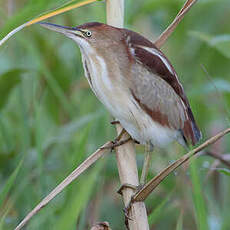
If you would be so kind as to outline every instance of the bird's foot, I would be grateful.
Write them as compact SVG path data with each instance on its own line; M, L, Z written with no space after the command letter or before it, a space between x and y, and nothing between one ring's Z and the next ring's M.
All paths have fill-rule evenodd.
M126 132L125 129L122 129L122 130L118 136L113 140L115 141L111 141L111 145L107 146L108 147L103 147L103 149L111 149L111 151L115 149L115 148L124 144L133 139L130 137L124 140L121 140L122 137L125 132Z
M105 147L100 148L102 149L110 149L112 151L117 147L122 145L130 141L131 140L133 139L130 137L124 140L121 140L117 141L117 137L114 141L111 141L111 144Z
M121 185L117 192L118 194L122 195L122 193L123 189L128 188L132 189L136 192L140 190L143 186L144 185L134 185L127 183L125 183Z
M127 229L128 230L130 230L128 221L131 220L132 222L132 220L129 216L129 211L130 207L128 208L124 208L123 210L125 217L125 225Z
M111 151L115 149L115 148L124 144L131 140L133 140L135 143L140 144L139 142L135 140L130 137L126 139L122 140L121 139L124 134L125 134L126 131L123 127L119 135L112 141L111 140L111 145L101 148L102 149L111 149ZM119 121L114 121L117 122L119 123Z
M119 142L124 134L126 132L124 128L123 128L120 133L115 139L113 142L114 142L114 144Z
M139 191L143 186L142 184L138 185L138 186L127 183L124 184L123 183L117 192L118 194L122 195L122 192L124 188L129 188L134 190L135 192L135 193ZM132 202L133 204L133 200L131 199L128 205L123 209L125 216L125 224L128 230L129 230L129 226L128 221L133 219L131 218L130 218L129 214L131 207Z
M115 148L120 146L130 141L131 140L133 139L130 137L124 140L116 141L112 141L111 150L114 150Z
M114 120L109 123L113 125L120 124L120 122L118 120ZM136 143L136 144L140 144L140 142L134 139L133 139L134 143ZM122 136L124 133L122 133L123 132L125 131L124 128L121 133L122 133ZM116 138L115 141L119 136ZM120 134L121 135L121 134Z

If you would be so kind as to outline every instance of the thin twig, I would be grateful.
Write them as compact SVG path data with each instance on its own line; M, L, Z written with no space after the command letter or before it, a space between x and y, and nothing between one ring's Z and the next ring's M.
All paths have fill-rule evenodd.
M190 9L197 1L198 0L187 0L186 2L173 21L167 28L159 37L155 42L155 45L159 48L165 43L168 38L172 33L180 22L184 17L185 15Z
M108 150L109 149L105 147L111 146L112 142L107 142L100 148L97 151L92 154L82 163L70 174L52 191L30 212L28 214L15 229L15 230L19 230L28 223L29 220L44 207L55 197L67 186L79 176L94 163L100 158L104 156L107 152Z
M219 111L217 111L224 115L226 116L224 117L223 115L223 119L225 119L229 124L230 122L230 114L229 109L227 103L225 103L225 101L223 93L221 92L220 91L216 85L214 81L214 79L209 73L205 66L202 64L200 65L202 69L206 75L206 78L207 76L209 82L211 83L215 90L215 93L214 98L217 97L219 97L219 100L217 101L221 102L216 105L219 107Z
M173 163L163 170L156 176L151 180L140 190L133 196L132 201L135 202L144 201L155 188L172 172L181 165L187 161L193 156L197 153L201 151L201 150L214 143L225 135L230 132L230 128L227 129L217 134L216 136L212 137L196 148L192 150Z
M223 158L225 157L223 155L214 153L210 151L205 151L207 152L203 153L214 158L218 160L224 164L228 167L230 168L230 162Z
M71 5L63 6L56 9L43 15L29 21L19 26L11 31L4 37L0 41L0 47L4 43L11 37L16 33L23 29L24 28L31 25L41 21L60 14L71 10L91 3L98 1L96 0L86 0L84 1L75 3Z

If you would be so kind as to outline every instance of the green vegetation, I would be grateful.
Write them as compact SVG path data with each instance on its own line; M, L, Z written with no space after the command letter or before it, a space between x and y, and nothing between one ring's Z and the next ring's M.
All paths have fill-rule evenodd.
M114 138L116 134L114 128L109 122L112 118L92 93L83 74L80 53L77 46L70 40L59 34L46 30L38 25L34 25L18 33L0 48L0 229L13 229L26 214L66 176L89 155L105 142ZM229 125L230 89L230 7L229 0L204 0L198 2L180 24L162 49L174 66L183 84L198 123L205 139L215 134ZM164 230L184 229L195 230L230 230L230 172L227 167L209 156L204 155L194 160L190 168L182 167L164 181L146 201L151 229ZM115 154L111 153L94 165L31 220L27 229L33 230L72 229L85 230L98 221L108 221L113 230L124 229L123 204L116 190L120 186L116 164ZM153 41L173 19L185 1L179 0L126 0L126 12L125 21L126 27L141 33ZM1 1L0 12L0 39L14 27L45 11L59 6L68 1L52 0L35 0L25 1ZM48 21L64 25L76 25L91 21L105 22L105 3L101 1L52 18ZM149 179L185 152L178 144L172 144L167 150L155 150ZM209 148L210 151L228 156L230 152L230 137L226 136L220 141ZM144 148L137 145L138 166L141 171Z

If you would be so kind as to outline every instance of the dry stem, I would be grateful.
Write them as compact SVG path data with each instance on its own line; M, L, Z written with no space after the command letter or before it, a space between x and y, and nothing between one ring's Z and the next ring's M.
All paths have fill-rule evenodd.
M206 151L208 152L203 153L214 158L226 165L226 166L230 168L230 162L225 159L224 157L225 156L221 154L217 154L210 151Z
M230 128L227 129L217 134L216 136L212 137L196 148L192 150L173 163L163 170L156 176L151 180L139 191L133 196L132 201L144 201L155 188L172 172L181 165L187 161L193 156L208 146L214 143L225 135L230 132Z
M135 186L139 185L138 173L137 169L135 148L133 141L125 144L117 148L116 149L116 155L118 168L121 184L130 184ZM147 214L144 202L136 202L131 204L127 226L131 230L148 230L149 228ZM106 0L107 10L107 23L113 26L119 27L123 27L124 9L124 0ZM121 192L122 194L125 206L126 206L130 203L131 199L135 192L132 188L124 187ZM120 124L116 125L118 135L122 130L122 128ZM130 136L125 132L121 140L127 139Z
M168 38L172 33L183 18L185 15L190 9L193 5L193 4L197 2L197 0L187 0L186 2L173 21L167 28L159 37L155 42L154 44L159 48L165 43Z
M29 220L44 207L57 195L68 185L79 176L95 162L106 154L108 150L107 146L111 146L112 142L107 142L100 148L95 152L92 154L81 164L69 175L52 191L30 212L28 214L15 229L15 230L19 230L28 223Z

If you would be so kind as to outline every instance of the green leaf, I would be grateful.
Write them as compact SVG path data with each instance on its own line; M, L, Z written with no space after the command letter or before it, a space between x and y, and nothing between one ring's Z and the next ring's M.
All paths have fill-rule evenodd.
M54 1L56 6L62 2L63 4L63 1L61 0L55 2L54 0L39 0L41 1L34 0L30 0L29 2L28 0L24 7L17 11L18 12L9 19L1 30L0 39L2 38L13 29L22 24L32 19L46 10L50 7L54 7Z
M230 176L230 170L225 168L217 168L217 171L225 175Z
M7 196L10 190L15 183L16 178L21 167L23 162L23 160L21 160L18 165L9 178L2 189L0 193L0 208L3 204L3 203Z
M103 164L102 165L103 161L102 161L85 177L81 178L80 183L76 186L70 187L70 189L67 193L71 195L70 196L68 195L67 201L65 206L62 210L62 212L58 219L55 226L54 225L54 229L60 230L65 229L74 229L74 225L75 226L78 219L81 211L83 210L87 203L91 195L94 191L94 187Z
M0 91L1 95L0 100L0 109L4 106L7 101L9 95L11 91L21 80L20 75L26 70L18 69L14 69L5 73L0 76Z
M198 173L199 169L198 171L196 164L196 161L192 161L190 168L192 182L193 188L192 187L193 196L193 200L194 204L197 227L200 230L208 230L207 215L207 213L204 200L202 193L201 183L200 178Z
M22 12L21 12L8 21L8 23L1 31L0 37L4 40L2 42L0 38L0 46L1 45L12 36L19 31L29 25L35 24L35 23L54 16L57 15L61 14L70 10L97 1L95 0L87 0L84 2L74 0L68 1L63 5L48 12L43 13L42 11L44 11L50 4L54 4L52 3L58 1L50 0L39 0L41 1L32 0L23 8ZM20 26L17 26L19 21L23 21L22 22ZM3 36L6 35L6 37Z
M220 35L213 37L210 41L210 45L214 47L225 56L228 58L230 58L230 34L222 34L224 35Z
M168 196L167 195L165 199L163 199L163 200L154 210L153 208L153 212L149 215L148 220L149 218L149 222L151 226L157 222L161 216L161 214L162 214L166 204L169 200L169 199L171 196L172 192L170 192Z
M181 212L178 219L176 227L176 230L183 230L183 212Z
M189 35L191 35L196 38L198 38L198 39L207 43L209 43L212 38L212 36L208 34L196 31L191 31L190 30Z
M215 36L214 36L204 33L196 31L190 31L189 34L208 44L210 46L214 48L220 52L223 55L228 58L230 58L230 34L223 34Z
M207 83L204 87L203 87L206 92L210 92L215 91L216 93L216 90L223 92L229 92L230 94L230 82L227 81L223 79L212 79L212 81Z

